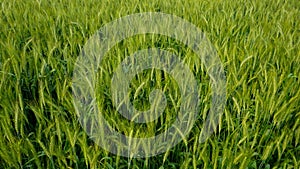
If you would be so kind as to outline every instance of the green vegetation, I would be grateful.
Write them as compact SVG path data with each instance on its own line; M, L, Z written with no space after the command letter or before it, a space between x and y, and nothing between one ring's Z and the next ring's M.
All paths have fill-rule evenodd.
M155 0L151 2L135 0L128 2L123 1L95 0L64 0L42 1L0 0L0 168L206 168L300 168L300 24L300 1L296 0L251 1L233 0L200 1L194 0L164 1ZM186 139L165 153L154 157L134 159L117 156L103 150L88 137L79 123L72 101L72 74L75 61L86 41L103 25L128 14L150 11L163 12L179 16L194 24L204 32L217 50L225 69L227 80L227 100L225 110L217 130L206 142L199 144L198 140L204 118L209 109L210 95L209 79L201 62L190 50L175 40L160 35L140 35L124 40L110 51L103 63L103 71L98 73L99 85L97 89L102 97L98 99L99 107L106 113L106 117L117 130L126 134L138 126L129 124L116 115L110 99L110 81L113 72L124 57L142 48L159 47L176 53L192 70L201 89L199 118L192 131ZM133 105L143 111L149 108L148 94L154 88L162 88L166 92L168 103L166 112L159 121L143 126L149 132L143 134L150 135L160 133L173 121L172 114L177 109L176 105L179 101L178 88L174 79L157 70L148 70L138 75L131 83L131 94ZM145 82L145 86L140 87Z

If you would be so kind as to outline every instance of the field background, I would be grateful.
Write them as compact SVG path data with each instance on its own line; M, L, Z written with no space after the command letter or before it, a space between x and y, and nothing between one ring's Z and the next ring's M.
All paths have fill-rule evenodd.
M254 0L245 2L240 0L212 1L183 0L173 1L161 1L155 0L151 2L135 0L128 2L101 0L70 1L64 0L42 1L0 0L0 164L0 168L192 168L300 168L300 162L300 33L300 0ZM153 11L162 12L176 15L183 18L199 27L216 48L219 56L224 65L227 79L227 101L220 125L217 130L205 143L199 144L198 139L202 124L200 119L187 139L165 153L154 157L138 159L133 159L116 156L104 151L91 141L80 125L72 101L72 73L76 59L86 41L103 25L121 17L134 13ZM130 52L134 51L145 42L149 46L171 48L181 56L193 56L179 44L165 37L137 36L118 46L109 54L119 56L126 51ZM194 72L203 88L201 110L205 112L209 109L209 85L204 69L196 59L189 62L188 57L186 63L192 63L196 65ZM109 79L111 71L110 66L115 67L117 59L111 59L106 66L109 72L99 79ZM102 80L105 87L99 88L103 93L108 90L106 80ZM133 84L139 85L141 79L150 78L142 75ZM137 106L147 107L147 103L136 101ZM105 104L109 104L109 98L98 102Z

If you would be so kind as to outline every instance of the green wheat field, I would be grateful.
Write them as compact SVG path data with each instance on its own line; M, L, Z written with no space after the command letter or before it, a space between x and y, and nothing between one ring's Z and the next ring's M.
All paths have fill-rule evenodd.
M253 0L249 1L235 0L201 0L155 1L132 0L128 2L104 0L54 0L50 1L44 0L0 0L0 168L73 168L77 169L90 168L151 168L156 169L185 168L246 168L250 169L261 168L282 168L296 169L300 167L300 0ZM199 116L191 131L179 144L163 153L152 157L134 158L118 156L104 150L92 141L79 122L73 103L72 86L73 71L76 60L88 39L104 25L121 17L140 12L161 12L175 15L197 26L213 44L224 67L227 85L226 105L217 129L205 142L199 144L199 136L206 116L210 109L211 95L210 80L205 68L194 52L180 42L166 36L150 34L138 35L126 39L111 48L101 63L101 69L97 74L97 105L107 120L115 130L129 136L146 137L162 133L173 123L181 101L179 88L176 82L169 74L157 69L150 69L137 74L130 84L130 99L135 108L146 111L150 106L148 95L154 89L160 89L166 94L167 106L162 116L149 124L136 124L119 115L111 101L111 79L115 70L125 57L138 50L155 47L174 52L190 69L196 78L199 89Z

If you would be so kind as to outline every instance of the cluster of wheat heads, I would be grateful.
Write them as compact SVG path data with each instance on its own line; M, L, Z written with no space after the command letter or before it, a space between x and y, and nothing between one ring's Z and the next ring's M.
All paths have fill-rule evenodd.
M300 162L300 97L299 77L300 71L300 22L300 2L295 0L285 1L258 1L244 2L239 0L233 1L211 1L181 0L176 2L155 0L151 2L143 1L120 2L104 0L68 1L57 0L51 1L40 1L2 0L0 4L1 12L0 25L0 168L299 168ZM110 96L110 85L112 73L124 57L141 48L158 47L174 52L190 67L197 79L200 93L199 118L188 136L176 146L162 154L153 157L133 159L117 156L105 151L92 141L82 128L72 102L71 80L75 61L85 43L102 25L129 14L149 11L163 12L173 14L185 19L203 30L215 47L224 66L227 79L227 100L225 110L216 132L206 142L199 144L198 139L206 114L210 108L210 85L206 70L194 53L181 43L167 37L156 35L140 35L126 39L109 51L97 75L99 96L98 101L99 108L106 114L109 122L118 131L129 135L134 131L135 136L144 137L162 132L173 122L173 117L180 102L177 83L171 77L158 70L145 71L137 75L131 83L131 102L138 108L142 110L149 108L148 95L152 88L160 88L165 92L169 103L163 117L154 123L138 126L121 119L111 103Z

